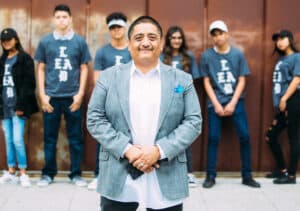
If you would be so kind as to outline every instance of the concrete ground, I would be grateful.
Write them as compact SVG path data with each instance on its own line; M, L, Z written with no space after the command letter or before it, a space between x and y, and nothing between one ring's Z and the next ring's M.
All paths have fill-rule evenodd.
M262 177L256 177L263 187L256 189L241 185L241 179L235 176L231 177L227 175L221 175L216 179L217 183L212 189L206 189L202 188L203 176L198 179L198 186L194 188L190 188L190 197L184 203L184 211L261 211L300 211L300 183L295 185L274 185L270 179L266 179ZM0 185L0 211L91 211L99 211L99 194L86 188L79 188L70 183L68 177L56 177L55 182L48 187L44 188L40 188L35 185L39 178L33 175L32 180L32 187L28 188L23 188L19 185ZM139 207L138 211L145 210ZM90 181L90 176L85 178Z

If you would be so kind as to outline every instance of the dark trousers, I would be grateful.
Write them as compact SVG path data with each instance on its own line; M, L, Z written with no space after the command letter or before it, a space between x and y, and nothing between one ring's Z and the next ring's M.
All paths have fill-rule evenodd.
M266 134L266 140L269 145L270 149L279 169L282 170L286 168L286 166L281 146L278 140L278 137L283 130L283 129L287 128L290 150L290 164L288 169L289 175L295 175L297 170L299 155L299 139L300 117L300 92L298 91L294 94L293 94L287 102L287 115L285 112L281 112L277 113L274 119L272 124L269 128Z
M100 145L97 141L96 150L96 162L95 166L96 164L94 172L95 177L98 177L99 171L99 161L100 149Z
M247 118L244 106L244 100L239 100L237 104L234 112L230 118L231 118L234 124L238 134L240 145L240 154L242 166L241 172L244 179L252 177L251 172L251 150ZM218 116L215 112L213 106L208 109L208 124L209 132L208 136L209 136L207 152L207 177L214 178L216 177L216 169L217 159L218 145L220 140L221 132L221 125L223 117Z
M188 173L191 173L192 171L192 149L190 145L185 151L186 152L187 162L187 167Z
M137 202L120 202L108 199L104 197L100 197L101 199L100 205L101 209L101 211L136 211L139 205ZM171 207L162 209L152 209L148 208L145 210L150 211L183 211L183 205L181 204Z
M43 112L44 132L44 145L45 161L45 165L42 171L42 175L46 175L52 178L57 174L56 152L56 148L59 130L60 126L61 117L62 113L66 122L66 128L69 145L71 161L71 167L69 177L72 178L77 175L81 175L81 171L80 168L82 155L83 141L82 143L81 109L74 112L71 112L69 108L73 101L72 97L68 98L51 98L50 103L55 110L51 113Z

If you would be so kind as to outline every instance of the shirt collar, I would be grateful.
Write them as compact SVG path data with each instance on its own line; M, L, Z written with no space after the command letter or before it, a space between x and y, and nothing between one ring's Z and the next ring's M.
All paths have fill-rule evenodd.
M160 77L160 72L161 72L160 68L160 64L159 60L158 63L156 67L151 70L146 74L144 74L138 69L137 68L133 60L132 59L132 63L131 67L130 72L131 77L134 73L145 75L151 75L155 73L159 73L158 74Z
M224 52L220 53L215 45L213 48L216 53L221 54L226 54L230 52L231 48L231 47L230 45L226 52Z
M72 39L74 35L74 31L71 29L67 34L63 35L60 34L56 31L53 32L54 39L57 40L70 40Z

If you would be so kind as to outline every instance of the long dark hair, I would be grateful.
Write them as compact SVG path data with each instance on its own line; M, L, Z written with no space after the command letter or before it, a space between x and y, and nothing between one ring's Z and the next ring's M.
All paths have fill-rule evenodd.
M163 51L164 57L163 62L166 64L171 65L172 61L173 53L173 49L171 45L171 37L173 33L178 32L179 32L182 38L182 43L179 49L179 54L181 58L181 61L183 66L183 70L187 72L191 71L190 70L191 62L191 58L188 53L188 49L187 47L184 33L181 27L177 26L171 26L168 30L166 35L165 38L165 45Z

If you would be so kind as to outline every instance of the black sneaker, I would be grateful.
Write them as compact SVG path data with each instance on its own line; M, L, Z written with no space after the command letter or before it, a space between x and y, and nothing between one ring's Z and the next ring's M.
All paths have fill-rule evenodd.
M260 188L262 186L257 182L251 177L251 178L244 179L242 180L242 184L246 185L250 187L256 188Z
M286 174L274 180L273 181L274 184L296 184L296 178L297 177L293 176L294 177L288 176L288 174Z
M213 178L208 178L210 177L206 178L202 186L204 187L202 188L210 188L214 186L215 184L215 179Z
M266 178L276 178L280 177L281 174L279 170L275 170L271 172L270 172L265 175Z

